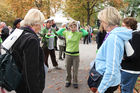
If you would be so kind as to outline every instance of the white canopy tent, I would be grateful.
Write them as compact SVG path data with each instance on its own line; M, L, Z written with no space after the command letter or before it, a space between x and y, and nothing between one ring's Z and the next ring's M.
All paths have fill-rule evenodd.
M73 21L73 19L69 17L65 17L62 11L63 10L59 11L53 16L51 16L51 19L54 19L55 22L58 27L62 27L60 26L64 23L67 23L71 21Z

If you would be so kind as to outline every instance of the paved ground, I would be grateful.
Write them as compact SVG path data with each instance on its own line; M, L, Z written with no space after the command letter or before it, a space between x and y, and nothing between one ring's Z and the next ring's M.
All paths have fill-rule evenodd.
M46 83L44 91L44 93L90 93L90 91L87 85L88 72L90 67L89 65L95 57L96 55L96 45L94 41L92 44L87 44L89 45L85 44L85 45L81 43L80 46L80 60L79 73L78 77L79 81L79 87L78 89L74 89L73 86L71 86L68 88L66 88L64 87L65 83L65 78L66 72L65 67L65 63L64 59L63 61L58 60L58 51L56 51L56 55L59 66L59 67L63 68L61 70L57 70L53 68L49 57L49 67L50 65L49 71L46 76ZM16 92L12 92L10 93L14 93Z

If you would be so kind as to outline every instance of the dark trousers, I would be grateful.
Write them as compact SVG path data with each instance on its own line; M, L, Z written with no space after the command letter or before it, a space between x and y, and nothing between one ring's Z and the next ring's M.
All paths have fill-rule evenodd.
M83 43L86 44L87 43L88 44L89 43L88 39L88 35L84 37Z
M59 45L59 59L62 59L62 54L64 59L65 57L65 52L64 54L65 50L65 46L63 46Z
M55 49L58 50L57 45L57 36L55 36Z
M47 67L49 67L48 62L48 58L50 53L51 60L54 67L58 66L58 64L56 60L55 51L54 49L50 50L49 51L48 47L43 47L43 49L45 56L45 63Z
M110 87L104 92L107 93L114 93L114 91L116 91L118 87L119 86L113 86L115 87Z

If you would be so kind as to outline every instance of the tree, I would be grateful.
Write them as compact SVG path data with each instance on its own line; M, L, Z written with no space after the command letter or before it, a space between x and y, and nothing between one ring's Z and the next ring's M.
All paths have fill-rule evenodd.
M21 18L23 18L29 9L33 8L34 7L35 7L42 11L46 17L47 18L54 14L59 8L61 4L61 0L6 0L7 3L8 1L8 5L11 6L11 7L15 13L16 15L16 17Z
M99 5L99 3L103 2L102 0L100 0L100 2L99 2L99 0L84 0L85 2L82 3L82 5L86 10L87 11L87 25L90 25L90 19L91 17L94 13L98 12L98 10L95 10L95 7L97 7L97 5ZM97 8L96 9L97 9Z
M50 9L51 5L50 7L51 3L50 5L50 0L35 0L34 3L37 8L42 11L45 17L48 18L51 16L51 7Z
M124 0L124 3L128 6L126 7L121 11L123 11L123 15L126 16L135 17L140 16L140 0Z
M80 20L82 23L83 25L86 21L88 26L89 25L90 25L91 20L95 19L94 18L94 17L91 16L96 16L97 15L96 13L102 8L100 7L99 7L103 1L104 0L66 0L65 4L65 8L63 8L64 10L64 12L67 12L65 13L71 17L76 20ZM90 18L92 17L92 19Z
M12 9L14 13L17 18L24 18L24 17L28 10L32 8L33 6L34 8L34 2L33 4L34 0L6 0L6 1L8 4Z
M12 19L15 19L15 15L11 8L11 7L8 6L7 3L4 2L6 1L0 0L0 7L3 7L1 8L0 9L0 21L2 21L6 22L7 25L13 25L10 23L14 20Z
M122 0L107 0L108 3L107 4L114 7L119 10L125 7L124 1Z
M82 23L82 24L86 22L88 26L88 24L94 24L97 19L97 13L102 9L108 6L112 6L116 8L120 11L126 7L127 7L127 2L124 2L124 0L66 0L65 4L65 8L63 9L67 16L69 16L76 20L80 20Z
M61 7L63 2L61 1L63 0L50 0L51 13L53 16Z

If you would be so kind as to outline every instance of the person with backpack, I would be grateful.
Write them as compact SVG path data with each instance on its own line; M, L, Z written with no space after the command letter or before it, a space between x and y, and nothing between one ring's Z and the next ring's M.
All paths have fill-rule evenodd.
M23 19L20 24L21 26L21 28L19 29L23 30L23 32L16 42L14 44L11 49L13 52L13 54L12 54L14 58L18 68L22 75L22 78L17 88L15 89L16 93L43 93L43 92L45 85L45 79L44 62L44 56L42 48L40 46L40 41L37 35L41 29L41 25L42 25L45 19L45 18L42 12L39 11L41 10L35 9L30 9Z
M131 45L134 50L134 54L130 56L126 56L126 54L124 55L124 59L122 60L121 67L122 65L121 74L121 93L133 93L133 90L138 77L140 74L140 51L139 47L140 49L140 43L139 45L140 39L140 31L135 31L137 28L137 22L135 18L131 17L126 17L128 18L124 18L122 22L122 26L128 28L128 29L132 29L133 31L132 35L132 39L130 40L129 41Z

